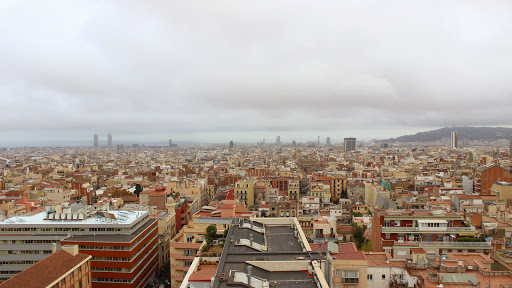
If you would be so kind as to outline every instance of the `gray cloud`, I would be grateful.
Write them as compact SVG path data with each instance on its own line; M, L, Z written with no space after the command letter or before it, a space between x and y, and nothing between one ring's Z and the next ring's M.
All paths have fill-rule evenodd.
M3 1L0 5L0 144L28 141L38 134L40 140L69 139L90 140L92 132L115 133L116 139L157 141L171 136L176 139L203 141L255 141L281 134L300 139L313 139L318 134L340 139L348 134L361 138L391 137L433 127L459 125L511 125L512 83L509 79L512 71L511 1L288 1L75 1L71 2Z

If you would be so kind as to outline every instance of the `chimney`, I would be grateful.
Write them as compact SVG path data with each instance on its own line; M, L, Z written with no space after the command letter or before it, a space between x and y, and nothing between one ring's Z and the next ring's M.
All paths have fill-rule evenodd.
M76 256L79 252L78 245L65 245L60 248L65 251L74 256Z
M52 254L56 252L57 248L57 244L56 243L52 243Z

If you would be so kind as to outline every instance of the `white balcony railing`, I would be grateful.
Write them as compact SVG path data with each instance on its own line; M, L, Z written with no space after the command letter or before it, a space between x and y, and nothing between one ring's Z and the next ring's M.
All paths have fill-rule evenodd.
M487 241L485 242L459 242L437 241L394 241L394 245L401 246L419 246L417 245L424 246L435 246L458 247L486 247L490 248L492 247L491 243Z
M399 232L437 232L435 231L444 232L476 232L476 231L475 227L382 227L382 233Z

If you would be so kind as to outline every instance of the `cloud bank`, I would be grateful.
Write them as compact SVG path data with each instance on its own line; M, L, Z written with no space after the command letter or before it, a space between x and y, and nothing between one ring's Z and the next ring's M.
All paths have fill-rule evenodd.
M317 135L339 141L344 137L355 136L361 139L387 138L435 127L461 125L512 126L512 100L512 36L511 1L320 1L54 1L2 1L0 9L0 144L58 140L92 140L92 133L113 133L116 139L165 142L167 138L203 142L256 141L281 135L283 140L316 140Z

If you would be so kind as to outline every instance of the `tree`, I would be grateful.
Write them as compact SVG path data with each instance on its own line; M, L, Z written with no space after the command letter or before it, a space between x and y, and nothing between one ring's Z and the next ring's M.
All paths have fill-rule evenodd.
M363 227L356 225L358 224L353 223L352 226L352 233L354 238L354 242L355 242L358 249L361 249L366 240L365 235L366 228L367 228L365 224Z
M343 188L341 192L341 198L346 199L348 199L348 194L346 190L346 189Z
M229 225L228 228L224 229L224 233L222 234L224 234L223 236L226 240L229 229Z
M205 240L210 247L212 243L213 243L213 241L216 237L217 232L217 228L214 224L210 225L206 228Z
M135 189L134 193L138 198L140 193L140 192L144 191L143 190L142 186L138 183L135 185Z
M368 252L373 250L372 249L371 240L366 240L363 244L361 248L361 252L362 251Z
M352 212L352 216L357 217L361 217L364 215L360 212L356 211L357 212Z

